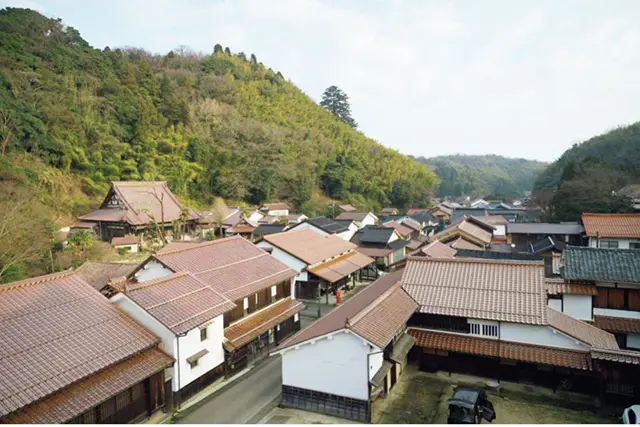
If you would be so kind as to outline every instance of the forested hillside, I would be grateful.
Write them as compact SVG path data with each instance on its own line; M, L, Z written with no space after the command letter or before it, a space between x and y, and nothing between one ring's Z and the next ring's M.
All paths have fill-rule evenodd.
M438 180L427 167L373 141L316 103L279 73L260 63L254 54L246 55L212 43L211 52L202 55L183 48L155 56L140 49L92 48L76 29L27 9L6 8L0 11L0 282L54 270L94 257L90 252L111 250L85 240L70 243L64 251L55 240L54 220L59 216L72 218L97 206L112 180L165 180L182 201L196 209L210 206L216 196L226 198L228 204L256 204L275 199L285 200L309 215L325 213L329 197L374 210L388 204L421 206L427 204ZM62 262L60 256L68 254L76 258Z
M561 221L570 221L577 220L582 212L625 212L630 210L630 201L615 193L627 184L640 182L640 122L626 127L622 127L573 146L543 172L535 183L536 195L542 205L548 204L548 213L550 218Z
M452 155L428 158L418 157L416 160L427 165L432 168L440 180L440 184L437 190L437 195L441 197L446 196L458 197L464 195L475 197L510 198L522 197L525 191L531 190L538 174L544 167L545 163L531 160L508 158L496 155Z

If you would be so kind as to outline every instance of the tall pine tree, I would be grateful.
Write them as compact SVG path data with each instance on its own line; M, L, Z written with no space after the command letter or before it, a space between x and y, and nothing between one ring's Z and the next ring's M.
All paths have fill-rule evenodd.
M346 93L333 84L324 91L320 105L324 107L331 112L342 121L353 128L357 128L357 124L351 116L350 104L349 103L349 98Z

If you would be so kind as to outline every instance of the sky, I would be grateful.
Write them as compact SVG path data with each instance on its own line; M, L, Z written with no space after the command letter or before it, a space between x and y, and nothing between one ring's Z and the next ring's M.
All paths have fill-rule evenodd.
M181 45L209 54L217 42L235 52L254 53L260 61L283 75L318 102L325 88L335 84L350 96L353 116L363 133L405 154L427 157L450 154L490 154L553 161L573 144L640 119L640 2L636 0L450 0L174 0L118 0L102 1L70 0L0 0L0 7L30 7L75 27L94 48L132 46L163 54Z

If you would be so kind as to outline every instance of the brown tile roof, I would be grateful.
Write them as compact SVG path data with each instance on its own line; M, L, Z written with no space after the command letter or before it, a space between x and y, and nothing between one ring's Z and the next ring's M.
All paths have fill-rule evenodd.
M233 301L240 299L285 280L289 280L297 274L290 268L266 252L240 236L234 236L198 244L170 251L163 251L155 255L155 258L175 272L187 271L193 273L198 279L229 299Z
M421 248L417 251L416 255L420 256L420 255L432 258L454 258L457 251L453 248L440 242L437 240Z
M640 238L640 214L605 214L583 213L581 217L584 225L586 235L590 237L611 238Z
M289 210L290 208L288 204L283 202L277 202L275 203L266 203L263 205L263 209L268 210Z
M444 241L455 235L459 235L474 243L481 245L490 245L493 234L476 225L466 219L464 219L451 225L433 236L432 238L436 240Z
M315 275L332 283L337 281L375 262L375 260L357 251L352 251L338 258L319 265L318 266L307 270Z
M614 350L592 349L591 352L591 357L597 360L601 360L619 363L625 363L629 364L640 365L640 352L631 350Z
M181 272L154 280L125 286L124 293L152 316L176 335L186 332L197 327L234 308L235 304L220 294L188 272Z
M230 349L238 348L246 344L261 334L272 328L299 312L304 308L304 303L288 297L275 303L236 322L227 327L224 331L224 335L226 339L224 346Z
M422 224L414 219L409 217L403 219L402 220L401 224L414 230L419 232L423 230Z
M113 279L129 276L136 268L139 264L107 262L86 262L76 269L75 272L78 275L94 288L99 291Z
M547 293L550 295L566 294L583 295L597 295L597 290L595 286L591 285L565 283L564 279L554 278L545 278L545 285L547 289Z
M417 341L416 345L424 348L480 355L533 363L585 370L591 370L592 366L589 353L516 343L445 333L413 329L408 331Z
M172 365L175 360L156 348L152 348L144 351L124 361L111 366L72 385L6 418L4 422L14 424L59 424L68 422L78 415L129 388L149 377Z
M178 220L182 214L183 207L165 182L112 182L111 188L100 209L92 213L78 217L82 220L103 221L122 221L134 225L145 225L150 223L153 216L157 222L161 222L164 215L164 223ZM106 208L108 200L114 193L123 203L122 208ZM188 219L197 219L198 215L190 210Z
M113 246L124 245L134 245L139 243L139 239L138 236L132 235L127 235L129 236L117 237L113 237L111 243Z
M383 224L382 223L382 227L391 228L395 229L402 237L409 235L414 231L412 229L395 221L390 221Z
M402 279L403 287L421 306L420 311L426 313L521 323L543 325L547 323L546 317L547 297L544 284L544 263L540 261L523 261L465 258L443 259L416 257L409 257Z
M507 219L500 215L479 215L477 216L472 216L472 219L473 218L484 223L492 226L499 225L506 225L510 223Z
M399 301L408 302L403 296L394 295L393 304L385 303L382 308L374 310L376 306L384 302L386 298L382 298L391 290L392 294L398 289L393 287L398 284L404 270L397 270L391 273L385 274L339 306L280 344L277 350L281 350L333 332L348 328L348 322L358 327L360 332L372 336L380 333L384 335L390 325L382 325L370 316L380 315L389 316L394 319L392 323L396 322L399 307L395 306ZM382 328L379 333L374 329L378 327ZM401 307L400 314L407 307ZM358 326L358 319L362 322ZM366 331L371 327L371 332ZM358 316L361 312L363 316Z
M624 318L617 317L599 316L594 316L595 324L598 328L608 331L613 332L636 333L640 333L640 319Z
M408 246L407 244L407 248L411 250L415 250L423 246L423 242L413 239L411 241L410 239Z
M453 213L453 209L447 207L441 204L431 209L430 212L432 213L438 210L442 211L443 212L449 216Z
M612 350L619 349L617 342L614 335L599 328L565 314L549 307L547 309L547 317L549 326L554 328L593 347Z
M160 340L114 306L110 301L72 272L67 271L11 283L0 286L0 380L0 418L62 389L93 374L131 357L135 354L156 346Z
M356 245L346 241L340 237L335 235L322 236L308 228L303 230L295 230L274 234L266 235L262 238L267 242L277 247L308 264L313 265L343 254L356 248Z
M423 212L429 212L429 208L409 208L406 214L408 215L412 215L416 213Z
M350 220L361 221L365 219L370 213L368 212L343 212L336 217L336 219L341 220Z
M353 212L357 210L356 208L349 204L344 204L346 205L340 205L338 206L341 211L346 212Z
M237 225L233 227L232 227L227 231L230 233L250 233L255 230L256 227L247 224L245 225Z
M195 247L193 246L202 244L204 242L196 241L173 240L158 251L157 252L161 254L162 253L170 252L183 249Z
M379 248L375 248L357 247L355 250L360 253L370 257L383 257L388 255L395 251L393 249Z
M483 246L473 243L462 237L458 237L452 241L446 242L451 248L456 249L480 250L486 249Z

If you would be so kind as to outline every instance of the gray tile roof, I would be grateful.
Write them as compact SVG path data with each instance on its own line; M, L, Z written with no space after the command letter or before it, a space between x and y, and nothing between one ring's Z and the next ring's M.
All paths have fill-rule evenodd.
M358 233L359 237L359 242L364 243L375 243L386 244L389 240L393 234L395 230L393 228L389 228L377 226L367 226Z
M634 249L609 249L567 246L563 253L563 278L571 280L583 280L612 282L635 283L640 283L640 250Z
M507 226L507 234L531 234L554 235L578 235L585 231L583 227L577 223L571 224L534 223L509 223Z
M309 223L326 232L331 234L340 233L348 230L348 225L344 221L337 222L329 218L323 217L318 217L312 218L306 220L305 222Z
M278 233L283 232L287 225L275 224L260 224L256 229L251 232L252 235L261 235Z

